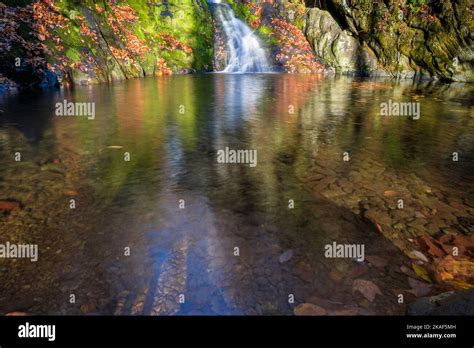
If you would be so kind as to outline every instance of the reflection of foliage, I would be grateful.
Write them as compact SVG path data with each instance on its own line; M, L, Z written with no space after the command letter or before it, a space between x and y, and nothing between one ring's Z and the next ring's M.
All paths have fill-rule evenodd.
M163 4L132 0L107 0L98 2L91 0L78 2L70 0L34 0L31 5L9 6L0 3L0 20L7 35L2 35L0 39L0 52L3 62L0 73L15 80L19 69L13 63L15 57L22 57L22 69L28 68L39 74L48 69L52 71L60 70L65 78L78 78L89 82L140 76L144 74L158 74L192 68L202 70L208 69L212 60L212 23L208 9L204 3L192 1L184 3L178 0L172 0L165 2L170 16L163 17ZM8 4L20 4L19 0Z

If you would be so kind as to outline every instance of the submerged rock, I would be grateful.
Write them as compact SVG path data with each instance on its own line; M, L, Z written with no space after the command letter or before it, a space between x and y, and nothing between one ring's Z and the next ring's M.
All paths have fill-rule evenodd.
M327 311L323 308L319 306L309 303L305 303L298 305L294 310L294 314L298 316L319 316L326 315Z
M458 81L474 81L472 70L474 59L474 52L472 32L472 15L468 10L469 0L453 1L400 2L393 0L376 2L359 0L348 2L344 0L327 0L318 3L324 9L312 8L307 11L305 23L305 34L316 52L341 74L354 73L371 76L388 75L398 77L425 77Z
M291 250L287 250L280 255L279 260L280 263L284 263L290 260L293 256L293 250L289 249Z
M470 290L446 292L435 296L421 298L408 305L406 311L407 315L474 315L474 289L468 289Z

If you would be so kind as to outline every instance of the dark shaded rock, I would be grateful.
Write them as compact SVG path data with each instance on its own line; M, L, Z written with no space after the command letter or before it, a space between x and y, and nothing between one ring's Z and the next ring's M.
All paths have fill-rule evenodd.
M474 315L474 289L470 289L468 290L447 292L435 296L429 297L421 298L412 303L407 306L406 313L408 315Z

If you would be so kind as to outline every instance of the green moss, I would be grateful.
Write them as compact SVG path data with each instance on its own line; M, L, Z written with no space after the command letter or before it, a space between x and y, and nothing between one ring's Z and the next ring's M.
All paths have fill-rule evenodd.
M80 53L75 50L76 49L71 48L66 51L66 56L74 62L80 61L81 57Z
M426 0L407 0L407 5L412 12L414 13L418 13L421 7L426 4Z
M264 25L261 25L258 29L256 33L262 40L265 45L269 46L276 45L278 44L278 40L273 36L273 29L268 26Z

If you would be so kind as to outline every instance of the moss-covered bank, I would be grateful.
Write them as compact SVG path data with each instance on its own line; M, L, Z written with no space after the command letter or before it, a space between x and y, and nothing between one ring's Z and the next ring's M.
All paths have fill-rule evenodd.
M49 84L56 83L56 77L67 83L94 83L152 75L208 70L212 69L212 21L206 2L199 0L169 0L163 1L151 0L147 1L139 0L85 0L80 2L72 0L37 0L35 1L8 1L0 5L0 13L6 35L2 35L0 50L2 58L0 73L19 84Z

